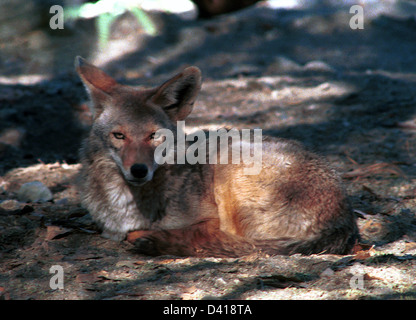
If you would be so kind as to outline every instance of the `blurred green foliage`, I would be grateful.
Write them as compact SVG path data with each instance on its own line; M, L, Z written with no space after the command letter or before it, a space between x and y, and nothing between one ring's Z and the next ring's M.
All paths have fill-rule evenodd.
M105 48L108 42L110 34L110 29L112 24L118 16L128 11L134 14L138 22L146 33L152 36L157 35L157 29L151 18L147 15L145 11L141 9L139 1L135 0L100 0L95 3L88 2L82 5L65 8L64 11L65 19L70 20L74 20L82 18L92 18L96 17L96 22L99 39L99 48L101 49Z

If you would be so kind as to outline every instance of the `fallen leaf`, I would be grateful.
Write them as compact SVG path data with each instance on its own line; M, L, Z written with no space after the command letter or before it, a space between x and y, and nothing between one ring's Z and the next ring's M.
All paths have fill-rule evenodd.
M47 230L45 238L46 240L50 240L59 239L68 235L74 230L72 229L70 229L51 225L53 226L47 226Z
M360 251L356 253L354 257L357 260L364 260L370 257L371 257L371 253L368 251Z
M363 279L368 281L377 280L384 281L384 279L374 276L368 275L370 274L365 273L363 277Z
M360 251L367 250L371 250L369 249L373 248L373 245L361 243L357 242L354 246L352 250L353 253L355 254Z
M370 245L362 244L356 244L353 249L354 255L354 259L359 260L364 260L372 256L373 256L374 252L375 252L374 247L374 245L368 246Z

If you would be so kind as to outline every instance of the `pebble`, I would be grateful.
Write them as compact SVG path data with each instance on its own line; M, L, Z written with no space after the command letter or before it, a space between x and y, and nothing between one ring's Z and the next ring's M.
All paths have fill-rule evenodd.
M325 277L329 277L333 275L334 275L335 272L330 268L325 269L321 274L321 278L322 276Z
M274 60L268 67L267 72L271 73L292 72L301 70L301 66L299 64L292 60L286 57L282 56L277 56Z
M217 280L216 278L215 284L218 286L223 286L227 284L227 282L222 278L218 278Z
M45 186L42 182L38 181L32 181L34 182L30 182L23 184L18 192L17 196L19 201L24 202L45 202L49 201L53 199L53 196L51 192L48 187Z
M11 211L20 210L23 206L21 203L16 200L4 200L4 201L0 203L0 208L4 209L2 210Z
M333 72L336 70L326 63L322 61L311 61L304 65L304 69L310 71Z
M17 148L21 146L20 145L25 136L26 133L25 129L19 128L11 128L4 130L0 135L0 143L1 143L5 145L9 145Z

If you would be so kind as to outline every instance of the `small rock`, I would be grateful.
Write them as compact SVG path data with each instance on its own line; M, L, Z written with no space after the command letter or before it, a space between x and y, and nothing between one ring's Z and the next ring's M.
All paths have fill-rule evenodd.
M316 88L322 91L329 91L327 90L331 89L331 84L327 82L325 82L321 84Z
M45 202L49 201L53 199L53 196L50 190L42 183L38 181L32 181L34 182L29 182L22 185L19 191L17 196L19 201L24 202Z
M67 198L63 198L55 202L56 205L67 205L69 203L69 199Z
M292 72L301 70L301 66L294 61L288 58L283 56L279 56L269 65L267 70L269 74L270 73L291 72Z
M40 220L44 219L44 215L38 212L34 211L32 211L29 218L34 221L42 221Z
M330 268L325 269L321 274L321 277L328 277L332 276L335 272Z
M34 211L33 207L29 205L27 205L16 200L10 200L12 199L8 200L5 200L0 203L0 209L7 211L8 214L15 215L22 215L30 213Z
M218 286L223 286L227 284L227 282L222 278L218 278L217 280L216 278L215 284Z
M11 128L4 130L0 135L0 143L2 143L6 145L10 145L16 147L16 148L20 147L21 141L24 139L26 131L24 129L20 128Z
M4 200L4 201L0 203L0 208L7 211L11 211L20 210L23 206L23 204L22 204L16 200Z
M226 74L231 77L241 75L250 75L255 74L259 72L259 70L256 66L249 64L236 64L232 66L231 70L229 70Z
M322 61L309 61L304 67L305 70L312 71L330 72L334 72L334 70L331 66L326 63Z

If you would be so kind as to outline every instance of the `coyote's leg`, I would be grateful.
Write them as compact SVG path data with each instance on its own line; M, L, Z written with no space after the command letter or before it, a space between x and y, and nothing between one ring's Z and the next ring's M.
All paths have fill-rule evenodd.
M252 253L256 250L256 246L248 240L238 236L231 235L220 230L218 220L210 220L201 222L182 229L164 230L158 231L146 230L130 232L127 237L128 241L134 244L138 252L149 255L161 255L165 254L183 256L200 256L235 257Z

